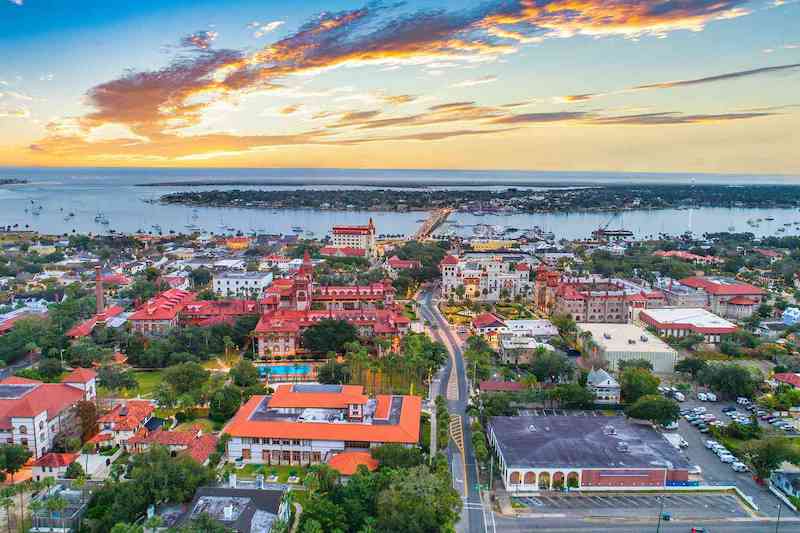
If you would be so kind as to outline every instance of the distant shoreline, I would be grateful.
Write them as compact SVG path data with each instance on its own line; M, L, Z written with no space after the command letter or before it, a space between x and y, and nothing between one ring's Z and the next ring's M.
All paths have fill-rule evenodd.
M216 187L229 186L285 186L305 188L315 186L347 186L387 188L428 188L435 189L445 187L449 188L458 187L468 188L489 187L530 188L563 189L592 187L586 183L523 182L503 181L492 183L469 181L459 181L436 183L430 180L420 181L365 181L358 179L345 180L339 179L303 179L301 184L296 180L278 180L262 179L260 180L245 180L229 181L219 180L197 181L170 181L134 184L138 187L205 187L212 186Z
M22 179L10 178L6 178L4 179L0 179L0 186L13 185L17 185L28 184L29 182L28 180Z

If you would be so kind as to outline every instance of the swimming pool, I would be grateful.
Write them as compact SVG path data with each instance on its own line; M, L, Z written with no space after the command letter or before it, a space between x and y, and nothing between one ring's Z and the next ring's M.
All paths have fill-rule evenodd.
M299 364L297 365L283 365L263 366L259 367L259 371L262 376L266 376L267 374L274 375L308 375L311 371L311 365Z

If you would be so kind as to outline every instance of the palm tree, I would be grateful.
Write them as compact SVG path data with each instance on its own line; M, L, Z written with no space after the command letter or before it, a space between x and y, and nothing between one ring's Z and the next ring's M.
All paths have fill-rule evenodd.
M50 520L51 524L55 521L54 516L55 514L59 514L59 520L61 524L61 529L63 529L64 521L63 511L67 508L68 504L66 499L59 495L54 495L46 499L44 506L50 516Z
M44 507L44 505L41 500L37 499L32 499L29 504L29 508L31 516L32 527L35 527L37 523L39 514Z

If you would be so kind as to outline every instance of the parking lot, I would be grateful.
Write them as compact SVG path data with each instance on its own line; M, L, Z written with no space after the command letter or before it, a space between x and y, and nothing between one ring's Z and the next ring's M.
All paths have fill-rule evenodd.
M690 463L699 466L702 470L702 475L705 484L714 485L735 485L746 495L752 498L759 508L759 514L767 516L773 516L777 514L779 500L764 487L757 484L750 473L740 473L734 472L729 464L722 463L713 451L705 447L705 441L713 438L709 434L703 434L681 416L678 430L674 432L679 434L685 439L689 446L681 451ZM735 406L741 413L746 411L733 402L702 402L695 399L688 399L680 404L681 409L690 409L696 407L703 406L720 420L728 422L730 419L722 413L722 408L729 406ZM781 514L785 516L795 516L797 515L783 504Z
M514 498L517 503L525 505L532 513L559 514L568 511L570 516L599 516L627 518L657 516L662 509L676 519L702 519L745 517L750 516L737 497L731 494L700 494L682 493L657 495L653 494L629 494L631 493L589 495L585 493L580 495L574 494L551 494L532 497Z

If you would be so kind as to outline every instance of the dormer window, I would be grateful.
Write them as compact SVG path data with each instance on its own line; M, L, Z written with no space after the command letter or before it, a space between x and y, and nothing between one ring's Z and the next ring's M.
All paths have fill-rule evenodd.
M21 425L19 428L19 433L22 434L27 434L27 426Z

